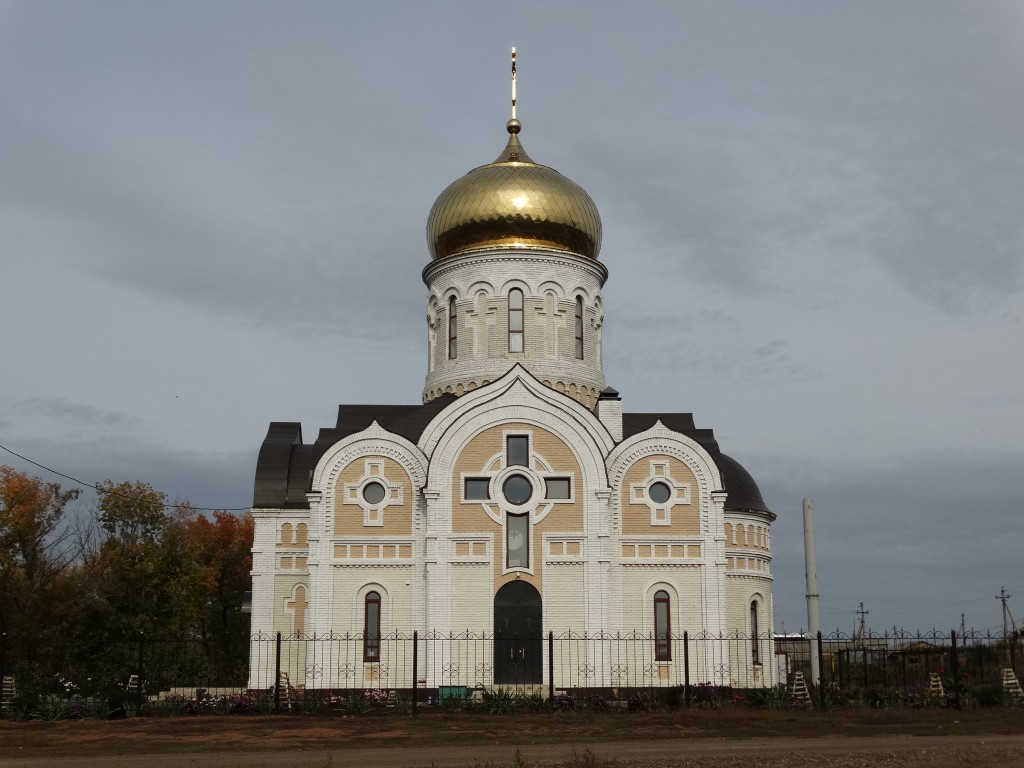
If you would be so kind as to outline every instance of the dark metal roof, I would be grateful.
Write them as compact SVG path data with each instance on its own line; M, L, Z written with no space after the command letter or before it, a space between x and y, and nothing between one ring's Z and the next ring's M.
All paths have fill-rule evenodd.
M363 431L375 421L384 429L416 443L427 425L435 416L457 398L447 393L423 405L339 405L336 427L322 428L313 444L302 444L301 424L294 422L272 422L259 453L255 478L253 507L258 508L284 508L309 509L306 493L311 489L313 471L325 452L343 438Z
M288 507L288 495L296 450L303 448L302 443L301 424L296 422L272 422L259 453L254 488L253 507ZM304 494L301 501L306 502Z
M759 488L747 470L736 460L722 453L711 429L696 429L692 414L688 413L624 413L623 418L623 433L624 439L651 428L659 421L668 429L686 435L700 444L712 457L719 469L722 479L723 487L727 494L725 510L752 511L769 514L774 520L775 516L768 508L762 498Z
M734 459L721 453L716 462L722 476L723 485L727 493L725 508L729 510L758 512L769 514L774 521L776 515L772 513L763 500L759 489L753 478L745 468Z
M344 437L363 431L375 421L384 429L417 444L425 426L457 398L449 393L422 405L340 405L336 427L321 429L314 444L303 444L300 422L272 422L260 450L255 478L253 507L258 508L309 509L306 493L311 489L313 471L325 452ZM761 512L775 517L765 504L757 485L749 473L735 460L721 452L712 430L696 428L691 413L625 413L623 417L623 436L627 438L651 428L659 421L667 428L691 438L707 450L719 468L727 497L726 510Z

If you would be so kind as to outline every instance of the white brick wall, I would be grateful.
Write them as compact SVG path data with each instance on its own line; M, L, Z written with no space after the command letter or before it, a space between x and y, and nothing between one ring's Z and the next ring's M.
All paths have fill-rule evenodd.
M253 550L253 631L273 631L290 621L281 590L303 580L308 586L307 634L357 634L363 631L363 600L371 588L381 593L383 632L492 633L496 551L468 558L455 556L457 542L482 538L468 533L452 534L452 469L462 452L480 432L510 422L535 426L559 436L578 463L580 474L573 494L583 502L583 530L552 533L579 542L579 556L551 557L546 549L533 554L542 564L544 632L650 634L653 630L653 592L662 587L671 593L672 633L724 635L749 631L749 604L755 594L762 603L761 632L772 632L772 580L768 570L726 570L727 556L770 562L770 544L764 516L726 513L718 468L700 445L659 425L616 445L606 426L590 411L543 386L527 372L517 368L482 389L466 394L434 419L415 445L374 425L362 433L345 438L326 452L314 472L311 511L254 510L256 529ZM343 467L372 455L384 455L400 463L412 480L413 527L406 539L414 556L406 561L361 563L335 558L335 545L347 539L334 534L335 493ZM623 557L619 489L630 466L653 454L670 456L685 463L694 476L699 504L699 532L677 542L687 546L685 559L644 562ZM302 657L291 658L290 675L315 675L307 684L376 686L409 674L409 659L389 658L374 666L355 659ZM770 681L775 660L766 646L756 680L748 645L706 646L691 666L691 681L743 684ZM308 569L284 573L279 566L278 532L283 522L309 524ZM725 522L758 531L746 546L726 546ZM430 667L422 673L432 684L444 684L443 669ZM596 646L580 643L582 669L599 661L587 659ZM648 664L647 674L678 674L655 668ZM266 669L253 669L253 679L266 679ZM359 540L373 538L372 530Z
M591 259L538 249L507 250L480 250L430 264L423 272L429 290L428 317L431 357L423 395L424 402L447 390L458 394L483 382L496 380L518 361L540 380L597 393L604 388L601 348L603 305L600 291L607 274L602 264ZM508 291L515 287L524 292L524 353L508 352ZM575 300L578 295L584 298L584 360L575 358ZM451 297L457 301L458 353L456 360L448 360L448 316Z

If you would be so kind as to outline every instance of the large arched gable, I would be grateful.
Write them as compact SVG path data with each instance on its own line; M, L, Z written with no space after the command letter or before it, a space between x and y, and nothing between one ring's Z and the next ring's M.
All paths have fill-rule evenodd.
M518 364L499 380L463 396L437 416L423 431L418 447L423 454L430 457L426 487L438 489L447 482L447 459L456 456L473 436L486 429L510 421L533 424L559 435L571 449L580 465L590 476L591 488L606 488L608 484L604 458L614 443L608 431L590 411L571 398L545 387Z
M631 436L615 447L608 456L607 464L609 483L615 499L621 498L628 471L647 457L664 456L680 461L692 476L696 486L694 493L699 505L695 525L699 525L699 534L707 535L718 527L724 495L720 472L712 457L698 442L687 436L669 429L659 421L649 429ZM622 503L616 503L612 508L617 510L617 527L622 530Z
M320 507L330 517L337 501L336 496L340 472L354 461L368 457L385 457L397 463L408 476L411 486L409 490L410 500L425 483L427 462L425 457L418 447L405 438L384 429L375 421L363 431L348 436L336 443L324 453L314 470L310 494L319 497ZM327 530L333 530L333 520L326 519L318 522ZM412 508L415 514L416 504Z

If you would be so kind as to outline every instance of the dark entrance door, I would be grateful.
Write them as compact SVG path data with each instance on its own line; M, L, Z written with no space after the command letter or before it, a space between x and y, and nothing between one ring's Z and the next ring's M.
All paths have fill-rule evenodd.
M542 684L542 599L537 590L526 581L512 581L499 589L494 600L494 684Z

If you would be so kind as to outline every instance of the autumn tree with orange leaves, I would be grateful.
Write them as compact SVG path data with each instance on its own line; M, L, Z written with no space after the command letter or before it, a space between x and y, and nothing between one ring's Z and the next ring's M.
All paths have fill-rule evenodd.
M53 604L58 580L73 563L75 554L68 530L62 527L66 506L80 494L77 489L63 491L58 483L49 483L6 466L0 466L0 631L13 635L35 634L55 608Z
M151 668L162 655L172 659L187 651L200 657L203 672L224 682L244 679L248 652L249 620L242 612L243 593L249 589L253 524L250 514L240 517L221 510L209 516L197 513L187 502L168 504L166 495L144 482L98 483L98 505L92 516L71 527L64 518L66 505L80 495L78 489L69 490L7 467L0 467L0 632L7 633L7 662L30 662L48 667L113 670L124 666L124 659L132 658L140 638L146 638Z

